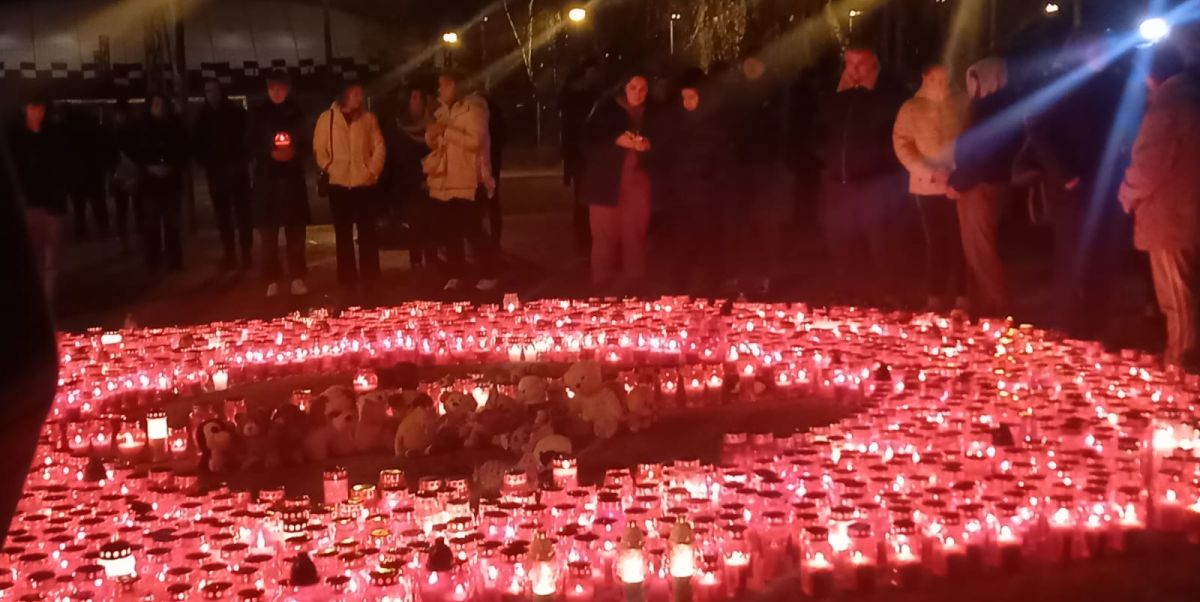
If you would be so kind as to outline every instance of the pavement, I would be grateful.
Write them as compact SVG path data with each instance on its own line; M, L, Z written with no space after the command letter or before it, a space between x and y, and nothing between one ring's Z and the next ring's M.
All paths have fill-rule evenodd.
M220 248L202 181L197 186L196 229L185 240L185 269L168 275L148 276L136 248L126 250L113 238L68 243L64 251L55 310L61 330L78 331L94 327L109 329L125 325L156 326L184 325L223 320L276 317L317 307L338 308L353 305L389 305L419 299L497 303L507 291L527 298L590 296L587 261L576 253L571 224L572 194L555 170L526 169L509 173L502 182L504 268L499 289L488 294L472 290L453 294L443 292L444 277L436 272L413 272L405 249L385 249L381 255L383 278L371 294L342 292L336 284L332 226L328 225L328 201L309 194L316 224L308 229L309 295L266 299L265 284L256 271L224 273L217 270ZM1015 203L1001 231L1002 250L1015 300L1014 316L1020 321L1052 326L1058 304L1051 284L1049 231L1024 224ZM767 299L831 304L828 264L811 206L801 190L793 217L782 224L784 233L781 273ZM1114 296L1118 301L1112 317L1097 336L1114 348L1131 347L1157 349L1161 344L1161 322L1146 313L1151 291L1134 267L1143 260L1131 254L1126 265L1115 267ZM909 258L896 262L909 289L900 306L920 307L923 258L915 214L909 224L896 224L897 228L911 233L904 253ZM680 267L663 262L670 239L657 222L651 226L650 267L652 292L668 293Z

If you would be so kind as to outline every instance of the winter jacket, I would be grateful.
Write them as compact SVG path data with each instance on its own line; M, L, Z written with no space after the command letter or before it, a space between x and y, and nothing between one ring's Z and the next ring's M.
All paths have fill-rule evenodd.
M621 99L610 98L599 101L585 123L582 141L583 171L580 181L580 199L588 205L614 206L618 204L623 176L626 172L626 162L631 157L638 172L649 175L656 153L656 147L666 141L659 139L659 115L651 104L646 105L640 128L635 126ZM617 146L616 141L626 130L639 133L650 141L652 150L642 153Z
M42 209L54 215L65 215L67 207L67 192L63 178L63 173L65 166L64 143L59 133L47 124L39 133L32 133L23 124L19 127L14 127L9 134L9 140L14 171L15 188L25 207Z
M298 105L290 98L277 105L268 99L252 111L249 132L249 146L251 157L255 164L254 171L255 222L259 227L306 226L310 219L302 150L311 147L307 145L307 136L310 131L304 124L304 116ZM288 141L295 151L289 161L277 161L271 156L278 138Z
M323 112L317 121L313 136L313 150L317 165L327 172L331 185L349 188L372 186L378 181L386 161L385 143L376 116L364 110L353 122L348 122L336 102L328 111Z
M955 168L950 177L950 186L961 192L968 190L980 184L1006 184L1012 181L1014 163L1023 143L1024 127L1020 120L1007 116L1002 116L1014 101L1006 90L972 102L968 112L966 131L955 145Z
M1032 119L1028 129L1028 157L1032 163L1030 167L1043 175L1050 186L1061 189L1069 182L1078 178L1080 192L1089 193L1093 190L1108 148L1111 128L1097 125L1114 123L1126 86L1126 76L1118 72L1106 72L1092 77L1079 88L1070 92L1046 111ZM1127 153L1122 152L1118 159L1118 165L1123 169L1128 160ZM1132 140L1118 140L1120 149L1127 149ZM1113 181L1109 190L1114 190L1117 182ZM1117 180L1106 173L1106 180Z
M206 102L199 111L194 122L194 140L197 159L210 175L244 176L248 164L247 141L247 113L243 108L227 100L223 100L215 109Z
M754 81L738 81L725 88L731 96L729 123L731 127L728 133L739 164L759 165L777 163L782 158L782 142L786 129L783 90L765 77Z
M1152 94L1134 145L1131 164L1127 170L1119 195L1122 206L1134 216L1134 240L1136 248L1147 251L1193 249L1200 245L1200 172L1195 168L1200 162L1200 74L1187 71L1168 80Z
M947 184L934 182L935 173L941 171L950 172L953 167L955 141L962 132L966 116L966 103L964 98L953 94L941 100L925 90L920 90L915 96L904 103L897 116L893 131L893 143L896 156L910 174L909 192L915 195L945 195Z
M155 118L148 116L142 124L135 143L133 159L140 168L143 181L150 178L175 184L182 183L182 171L188 160L186 134L181 123L174 117Z
M477 95L470 95L449 105L440 105L434 115L435 122L446 126L445 133L439 136L426 135L426 141L432 150L431 154L425 159L427 182L431 197L437 200L447 201L453 199L474 200L481 185L487 188L489 195L494 194L495 184L490 163L491 150L488 130L489 116L487 102Z
M724 128L715 109L711 108L711 103L702 102L701 107L695 111L687 111L681 108L673 110L668 119L664 139L651 144L666 144L663 154L664 173L669 174L667 185L671 205L677 208L703 207L707 203L718 201L729 170L733 163L733 151L728 133Z
M838 92L826 99L818 122L815 153L821 162L823 178L830 181L845 183L866 182L897 171L899 166L893 147L893 128L903 96L880 80L874 89L857 87Z

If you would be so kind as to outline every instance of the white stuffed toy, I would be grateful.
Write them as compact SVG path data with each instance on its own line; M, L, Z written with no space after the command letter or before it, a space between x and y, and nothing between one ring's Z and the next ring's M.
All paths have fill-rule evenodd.
M573 396L568 403L570 408L585 421L592 426L593 434L600 439L608 439L615 435L619 428L624 410L622 405L614 391L607 387L603 381L600 363L590 360L573 363L564 376L564 383Z
M389 391L377 390L359 396L357 403L358 420L355 426L354 437L355 448L361 453L385 451L391 448L398 422L390 416L390 401L395 393Z
M517 384L516 393L516 400L527 406L534 406L542 404L548 401L548 387L545 379L541 377L532 375L528 375L521 378Z
M324 462L330 458L350 455L356 452L355 441L355 429L359 421L357 400L349 388L342 386L335 386L328 389L319 396L313 399L309 412L311 427L305 438L305 451L310 460L317 462Z

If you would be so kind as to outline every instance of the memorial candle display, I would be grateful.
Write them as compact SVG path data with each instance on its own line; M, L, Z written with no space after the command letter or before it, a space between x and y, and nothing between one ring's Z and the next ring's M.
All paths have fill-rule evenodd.
M278 600L383 599L426 602L478 600L725 600L795 581L811 597L926 587L925 581L1081 561L1121 551L1149 530L1195 534L1200 527L1200 437L1195 428L1200 380L1158 367L1155 358L1135 352L1106 353L1100 345L1005 321L970 322L960 316L889 314L869 310L666 298L656 301L509 301L502 306L426 303L194 326L61 336L60 386L0 561L13 580L3 596L74 597L82 582L94 600L274 599ZM597 359L612 385L584 390L563 404L639 400L638 426L819 403L832 422L803 432L727 433L714 466L683 458L606 471L597 482L594 467L572 456L570 441L561 436L528 465L498 470L496 488L481 496L466 479L405 478L402 458L374 477L283 456L291 447L272 448L269 458L321 490L232 490L196 468L221 464L198 427L269 409L278 435L331 403L302 389L266 409L251 401L191 407L203 395L248 384L311 375L338 377L350 389L347 413L383 394L385 372L403 362L424 370L408 398L433 400L421 420L485 412L514 394L533 406L554 402L562 380L550 375L536 388L486 378L511 360L542 374L562 374L562 364ZM604 418L623 431L635 424L610 405Z

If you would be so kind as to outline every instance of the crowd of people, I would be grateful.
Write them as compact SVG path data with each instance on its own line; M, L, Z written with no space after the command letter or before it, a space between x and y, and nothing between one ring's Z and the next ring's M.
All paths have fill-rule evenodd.
M1197 220L1200 210L1200 179L1183 165L1199 157L1189 131L1195 99L1195 77L1176 47L1166 44L1147 50L1148 101L1132 56L1117 56L1106 34L1080 31L1070 36L1050 71L1033 85L1011 81L1020 66L1001 57L984 58L958 74L942 63L926 66L914 94L883 73L879 58L869 48L851 47L844 52L840 80L808 99L796 97L793 85L766 72L763 61L751 56L735 66L686 73L666 102L647 101L647 90L657 83L640 72L626 76L615 94L604 96L590 65L567 83L564 96L565 174L576 190L578 239L590 251L592 283L598 291L639 291L646 280L647 248L656 243L648 225L654 215L661 246L672 258L666 279L677 278L672 290L695 293L768 292L781 265L781 240L789 239L796 157L812 157L818 221L828 255L828 269L838 302L904 307L904 218L915 206L925 251L924 305L931 310L963 309L980 316L1007 316L1014 308L1000 246L1000 220L1021 195L1037 192L1039 211L1052 226L1056 326L1076 337L1098 337L1112 315L1110 299L1116 278L1129 271L1150 279L1168 328L1167 362L1194 364ZM1139 120L1123 118L1145 106L1147 115L1134 145ZM1047 84L1061 87L1051 98L1039 93ZM1151 259L1135 261L1132 242Z
M294 98L287 72L277 71L266 76L265 99L247 109L227 98L218 81L205 82L205 101L188 124L173 99L158 92L147 96L142 114L135 118L126 103L116 107L106 128L88 116L87 110L31 96L22 101L22 114L5 134L47 294L53 294L62 227L73 204L76 237L111 234L107 200L111 196L116 211L115 230L127 248L134 246L127 224L134 222L147 269L153 274L180 270L184 265L182 227L187 165L194 159L202 168L222 246L221 271L250 270L257 262L269 297L307 294L306 230L312 220L306 164L316 163L319 195L328 196L334 231L339 285L353 291L372 290L380 276L380 217L394 204L404 208L414 267L425 267L445 256L448 290L472 285L481 290L495 289L496 250L499 234L498 178L499 148L493 149L492 136L503 124L481 95L467 92L459 75L450 72L437 77L437 88L412 85L403 90L404 105L383 120L367 109L364 86L348 83L313 125ZM465 244L470 244L479 270L467 266Z
M592 289L598 294L635 294L668 290L698 294L769 293L786 266L796 179L810 182L837 302L905 307L905 214L916 214L924 249L924 304L930 310L964 309L977 316L1006 315L1014 309L998 235L1001 217L1020 190L1040 190L1054 235L1053 263L1058 327L1075 336L1095 336L1110 317L1110 292L1134 245L1150 258L1140 264L1168 325L1167 361L1194 363L1200 177L1182 166L1200 155L1200 81L1171 44L1153 48L1146 72L1149 89L1143 121L1122 117L1143 110L1129 56L1115 60L1106 35L1080 32L1069 38L1042 83L1075 80L1050 97L1013 77L1018 65L999 57L985 58L958 72L943 63L925 66L914 93L886 74L872 49L851 46L842 53L840 78L807 96L756 56L668 79L634 71L606 90L600 63L586 63L566 81L561 98L564 173L575 194L578 249L589 258ZM497 288L500 269L499 152L505 130L499 110L452 72L439 75L436 88L404 87L397 108L378 117L368 109L363 86L349 83L313 125L293 99L286 73L268 75L265 100L246 111L211 81L189 133L169 97L152 94L140 121L119 110L107 138L101 128L73 128L70 144L47 122L45 100L31 97L10 140L29 227L48 290L52 291L59 226L70 204L75 206L77 235L86 236L88 210L106 229L105 174L123 233L128 214L135 216L148 269L179 269L183 262L180 221L184 166L194 157L204 169L224 252L222 270L261 268L267 296L307 294L306 229L311 220L305 164L316 163L319 194L328 196L334 225L338 283L348 289L371 290L380 279L381 197L400 198L413 268L439 267L447 290ZM650 262L666 260L668 273L651 276ZM800 176L799 163L811 165L811 179Z

